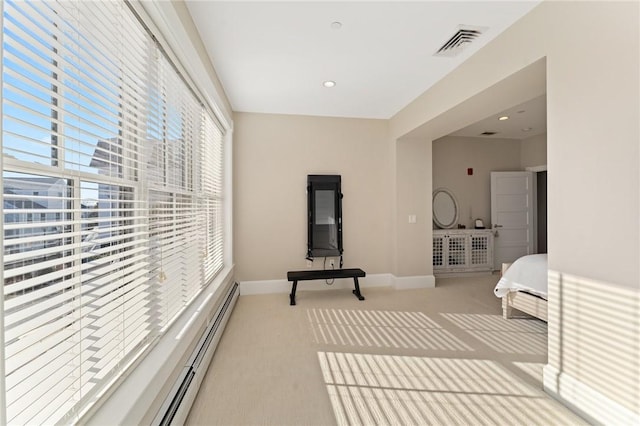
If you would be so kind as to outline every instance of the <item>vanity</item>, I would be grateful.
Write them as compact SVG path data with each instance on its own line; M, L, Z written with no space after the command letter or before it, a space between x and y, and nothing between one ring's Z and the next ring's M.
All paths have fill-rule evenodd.
M439 229L433 229L433 253L432 258L434 275L440 275L475 272L491 272L493 267L493 232L489 229L453 229L457 226L459 215L459 210L457 201L453 193L445 188L439 188L433 191L433 222Z

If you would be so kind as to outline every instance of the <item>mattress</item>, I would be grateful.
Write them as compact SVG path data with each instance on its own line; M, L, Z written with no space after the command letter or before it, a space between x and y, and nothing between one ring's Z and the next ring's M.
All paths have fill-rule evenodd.
M546 300L547 296L548 265L547 260L547 254L536 254L522 257L516 260L505 272L497 284L494 290L494 294L498 297L502 298L508 293L514 291L523 291L540 297Z

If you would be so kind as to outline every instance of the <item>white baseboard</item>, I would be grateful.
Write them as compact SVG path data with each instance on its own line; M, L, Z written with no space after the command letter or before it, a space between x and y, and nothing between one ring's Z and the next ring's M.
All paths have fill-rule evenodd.
M359 279L359 284L362 289L377 287L392 287L398 290L425 288L435 288L435 277L432 275L422 276L396 277L391 274L373 274ZM240 281L240 295L269 294L283 293L287 294L291 292L291 282L282 279L280 280L267 280L245 281ZM333 289L346 289L353 288L353 279L350 278L346 279L336 279L330 287L323 280L305 281L304 285L299 285L297 290L308 290L319 291Z
M394 288L397 290L415 289L422 288L435 288L435 277L432 275L428 275L424 276L395 277L394 284Z
M623 406L582 382L550 365L546 365L543 370L543 382L545 391L555 398L586 419L591 422L600 424L623 425L640 425L640 414L633 411Z
M434 276L437 278L451 278L472 277L489 276L493 274L493 271L470 271L468 272L434 272Z
M240 281L240 294L243 295L290 293L292 284L288 280L281 280ZM335 289L346 289L353 288L354 282L352 278L346 279L336 279L333 284L329 286L323 280L305 281L303 286L300 282L297 290L312 290L317 291ZM358 279L359 285L362 289L376 287L391 287L394 280L393 274L373 274Z

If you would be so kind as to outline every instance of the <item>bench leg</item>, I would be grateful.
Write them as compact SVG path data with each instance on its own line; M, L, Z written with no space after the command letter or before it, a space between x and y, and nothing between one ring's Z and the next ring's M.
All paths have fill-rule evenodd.
M365 297L361 295L358 279L357 277L354 277L354 284L355 288L353 291L353 292L360 301L365 300Z
M295 297L297 286L297 281L293 281L291 294L290 295L290 306L296 305Z

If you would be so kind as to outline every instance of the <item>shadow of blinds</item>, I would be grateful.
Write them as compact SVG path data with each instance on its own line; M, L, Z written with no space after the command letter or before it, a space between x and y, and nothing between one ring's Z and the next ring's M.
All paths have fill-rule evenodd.
M461 351L472 351L473 349L426 315L420 312L376 311L332 309L319 309L315 308L307 310L307 316L312 328L315 342L330 345L342 345L366 347L415 349Z
M475 425L480 424L586 424L577 417L543 392L522 382L494 361L477 359L457 359L323 352L319 352L318 357L326 386L338 425L457 424Z

